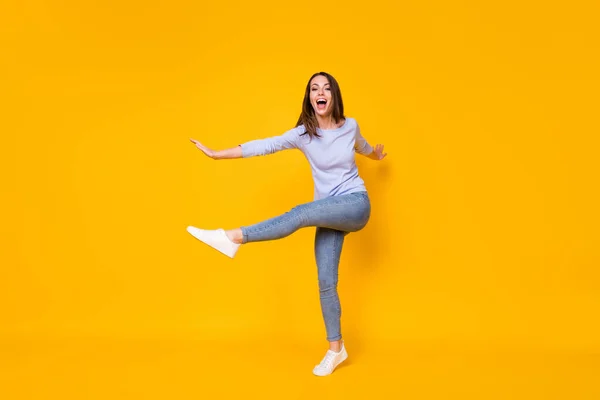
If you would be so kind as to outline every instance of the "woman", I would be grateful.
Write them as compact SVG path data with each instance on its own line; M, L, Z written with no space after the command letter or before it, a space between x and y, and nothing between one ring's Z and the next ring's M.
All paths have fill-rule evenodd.
M287 213L254 225L228 230L203 230L191 226L186 229L190 234L229 257L233 258L241 244L252 242L281 239L303 227L316 226L315 253L318 271L321 307L330 348L323 359L313 370L314 375L323 376L332 373L336 366L348 357L342 338L340 327L341 308L337 291L338 266L345 234L363 229L370 216L370 203L363 180L359 176L354 156L355 152L376 160L382 160L386 155L383 151L383 145L378 145L374 148L362 137L358 125L354 119L345 117L340 89L336 80L326 72L318 72L311 77L306 87L301 113L296 127L279 136L251 141L230 149L213 151L194 139L189 139L207 156L214 159L227 159L271 154L278 151L295 148L302 151L310 164L314 182L314 201L295 207Z

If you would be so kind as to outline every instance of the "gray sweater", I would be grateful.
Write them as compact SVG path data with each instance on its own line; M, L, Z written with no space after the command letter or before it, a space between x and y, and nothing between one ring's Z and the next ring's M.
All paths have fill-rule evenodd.
M282 150L296 148L302 151L310 165L314 182L314 200L362 191L366 191L364 182L359 175L354 156L355 152L365 155L370 155L374 148L360 135L360 129L355 119L346 117L344 124L340 127L335 129L322 130L318 128L317 131L321 137L316 137L311 140L308 134L301 135L306 131L303 125L294 128L279 136L250 141L241 145L243 158L271 154Z

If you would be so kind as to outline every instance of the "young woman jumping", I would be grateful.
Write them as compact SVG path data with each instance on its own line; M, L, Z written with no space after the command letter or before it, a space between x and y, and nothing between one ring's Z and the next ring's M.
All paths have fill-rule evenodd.
M345 116L340 88L333 76L324 72L318 72L311 76L306 87L301 114L295 127L280 136L250 141L230 149L215 151L196 140L190 139L206 156L216 160L268 155L286 149L298 149L303 152L310 165L314 182L314 201L296 206L284 214L253 225L229 229L205 230L190 226L186 229L191 235L229 257L233 258L241 245L253 242L281 239L304 227L316 227L314 250L317 264L321 307L324 320L329 348L321 362L313 368L313 374L320 376L329 375L348 356L342 339L340 323L341 307L337 291L338 269L344 238L348 233L361 230L368 222L371 210L370 201L363 181L359 175L355 160L355 152L375 160L382 160L387 154L383 152L384 146L379 144L373 147L364 139L355 120Z

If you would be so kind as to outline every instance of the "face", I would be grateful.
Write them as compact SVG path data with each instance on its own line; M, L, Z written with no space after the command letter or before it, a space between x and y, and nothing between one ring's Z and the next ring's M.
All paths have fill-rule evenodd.
M332 111L333 108L331 91L329 81L325 76L317 75L311 80L310 87L310 100L316 115L324 117L329 115Z

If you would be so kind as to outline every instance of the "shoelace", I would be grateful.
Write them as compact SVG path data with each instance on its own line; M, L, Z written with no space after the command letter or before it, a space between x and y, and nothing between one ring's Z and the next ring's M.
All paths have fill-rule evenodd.
M329 369L331 368L336 354L329 350L328 350L325 356L319 365L318 368L322 368Z

